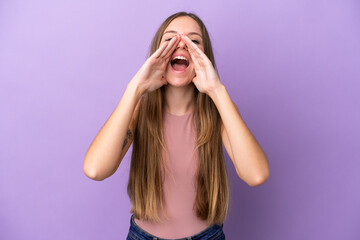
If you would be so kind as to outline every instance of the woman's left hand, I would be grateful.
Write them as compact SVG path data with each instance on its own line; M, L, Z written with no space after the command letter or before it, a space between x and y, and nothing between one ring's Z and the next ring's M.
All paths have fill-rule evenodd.
M181 37L187 46L190 54L191 59L194 65L195 74L196 74L192 81L195 85L199 91L205 93L209 95L210 93L222 85L218 76L214 68L212 63L202 50L189 38L185 35L181 35Z

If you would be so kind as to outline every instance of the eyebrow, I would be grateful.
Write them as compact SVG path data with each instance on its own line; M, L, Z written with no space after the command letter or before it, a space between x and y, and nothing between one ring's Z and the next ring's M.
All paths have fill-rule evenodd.
M196 32L191 32L186 35L197 35L201 37L202 38L201 34L200 34ZM177 31L169 30L171 31L167 31L162 34L165 35L167 33L179 33Z

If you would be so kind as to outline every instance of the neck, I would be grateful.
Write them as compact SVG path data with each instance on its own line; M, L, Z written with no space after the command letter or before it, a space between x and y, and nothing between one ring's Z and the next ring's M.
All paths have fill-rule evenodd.
M176 87L169 84L164 86L164 94L165 100L164 107L166 112L176 115L183 115L193 110L195 101L194 92L195 85L191 83L185 86L180 87Z

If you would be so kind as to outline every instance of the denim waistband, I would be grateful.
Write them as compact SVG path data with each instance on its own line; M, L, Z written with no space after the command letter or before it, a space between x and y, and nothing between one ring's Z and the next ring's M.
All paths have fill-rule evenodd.
M151 234L147 232L135 223L134 219L134 215L131 215L130 224L130 228L129 233L130 233L135 237L140 239L153 240L188 240L186 239L197 240L208 239L213 238L220 235L223 231L223 224L221 225L214 224L208 227L199 233L198 233L194 235L182 238L176 239L168 239L160 238Z

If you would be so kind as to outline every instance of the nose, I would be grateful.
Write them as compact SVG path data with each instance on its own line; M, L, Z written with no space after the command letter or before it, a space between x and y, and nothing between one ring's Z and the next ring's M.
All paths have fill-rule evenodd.
M187 50L187 46L184 41L184 40L181 39L179 43L178 42L177 50L179 48Z

